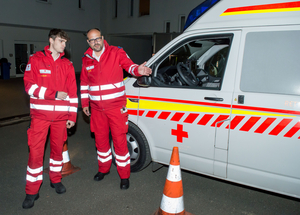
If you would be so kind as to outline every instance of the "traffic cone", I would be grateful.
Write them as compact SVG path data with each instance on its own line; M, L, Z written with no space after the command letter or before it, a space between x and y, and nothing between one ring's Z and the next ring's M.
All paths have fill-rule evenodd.
M173 147L173 150L171 158L167 176L165 184L161 203L160 208L152 215L193 215L190 213L185 211L184 207L183 194L183 188L182 183L180 166L179 153L178 147Z
M62 155L63 159L63 164L61 172L62 178L67 176L80 170L80 168L71 164L71 162L69 156L67 144L67 142L66 140L63 146L63 151ZM44 171L44 172L49 174L49 168L45 168Z
M71 163L68 151L67 142L67 140L64 144L63 149L63 164L61 172L62 178L74 173L80 170L80 168L71 164Z

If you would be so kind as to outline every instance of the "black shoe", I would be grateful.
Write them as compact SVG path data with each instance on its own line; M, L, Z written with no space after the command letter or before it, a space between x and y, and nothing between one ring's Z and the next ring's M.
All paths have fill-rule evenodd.
M94 180L97 181L101 181L104 177L104 176L109 174L109 172L105 173L98 172L94 177Z
M50 186L53 188L55 188L55 191L59 194L65 193L66 192L66 188L65 187L61 182L57 183L52 183L51 181Z
M120 188L125 190L126 189L130 188L129 187L129 179L121 179Z
M26 197L24 201L23 202L22 206L24 209L28 209L33 207L34 205L34 201L38 199L39 198L39 194L32 195L26 194Z

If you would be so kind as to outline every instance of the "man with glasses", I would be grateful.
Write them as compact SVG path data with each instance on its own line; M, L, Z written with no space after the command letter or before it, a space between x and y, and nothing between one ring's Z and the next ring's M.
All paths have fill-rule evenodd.
M103 179L105 175L109 173L112 161L112 154L109 142L109 132L111 132L112 138L114 144L115 158L117 166L117 170L121 179L120 189L129 189L130 165L130 157L127 146L126 134L128 130L128 115L126 107L126 101L125 88L123 80L123 68L132 75L136 76L140 76L144 75L149 76L152 72L151 68L145 67L146 62L140 65L134 64L122 48L111 46L105 41L99 29L95 28L87 31L87 41L90 47L85 53L82 61L81 82L81 100L83 111L87 116L91 116L90 121L90 126L91 132L94 132L98 158L98 173L94 176L94 180L99 181ZM89 108L89 107L91 107L91 114Z
M63 145L67 138L67 128L73 127L76 121L78 101L77 94L77 88L74 68L72 64L68 59L64 58L64 50L69 39L68 35L63 31L59 29L53 29L48 33L49 45L45 47L43 51L37 52L31 56L25 70L24 79L25 90L30 97L30 108L31 122L27 132L28 136L29 155L26 179L26 197L22 206L26 209L34 206L34 201L39 198L39 189L42 183L43 177L43 161L45 144L49 128L50 128L50 159L49 166L50 186L59 194L65 193L66 189L61 182L61 173L63 162L62 154L63 150Z

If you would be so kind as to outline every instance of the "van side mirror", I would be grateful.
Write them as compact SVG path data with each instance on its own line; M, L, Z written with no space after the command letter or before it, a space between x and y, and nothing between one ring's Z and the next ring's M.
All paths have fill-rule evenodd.
M137 84L141 87L149 87L151 83L151 76L141 76L143 77L139 77L137 80Z

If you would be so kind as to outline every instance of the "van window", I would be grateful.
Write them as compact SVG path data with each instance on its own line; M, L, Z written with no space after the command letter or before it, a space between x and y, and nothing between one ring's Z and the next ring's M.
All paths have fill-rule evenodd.
M211 38L194 38L184 42L179 46L174 48L171 52L166 54L157 64L158 66L153 70L155 71L153 76L151 86L168 87L197 88L205 89L220 90L225 70L231 41L230 37L213 37Z
M300 31L276 31L271 32L252 32L247 34L246 37L243 61L240 87L242 91L264 93L283 94L300 95L300 44L299 40L300 36Z

